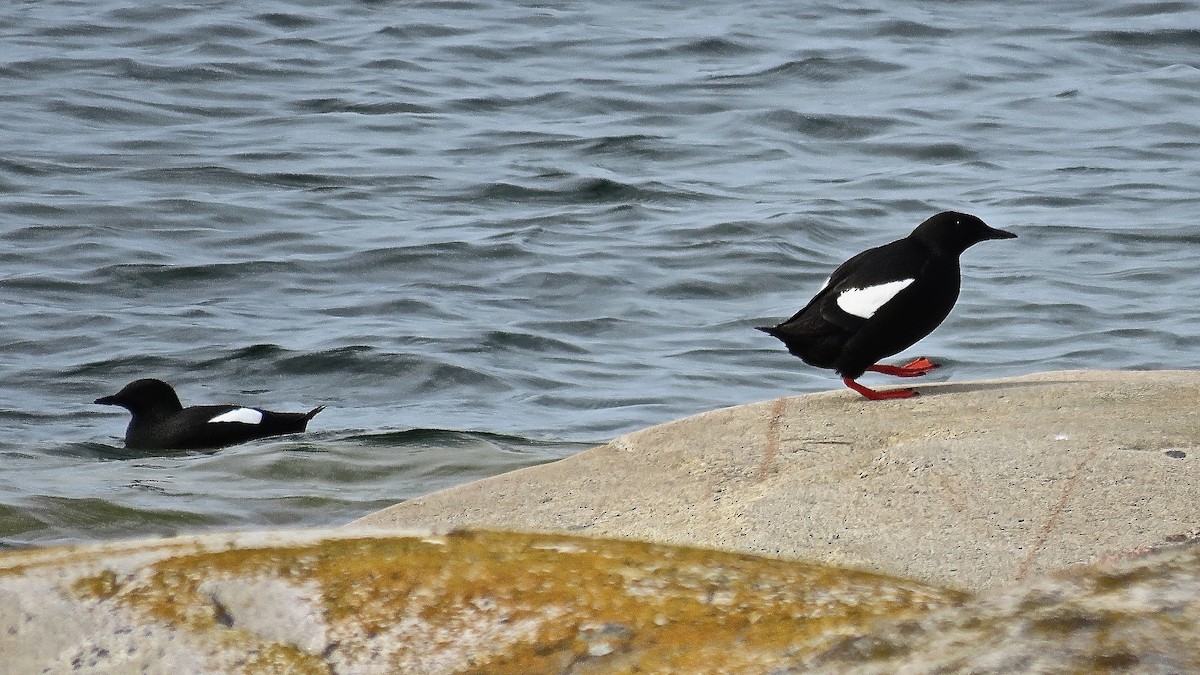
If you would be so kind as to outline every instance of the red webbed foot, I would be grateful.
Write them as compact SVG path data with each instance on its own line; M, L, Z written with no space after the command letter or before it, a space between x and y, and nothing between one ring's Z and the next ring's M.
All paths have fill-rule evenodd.
M843 377L843 381L845 385L870 400L883 400L909 398L918 396L918 392L912 389L895 389L883 391L874 390L860 384L849 378Z
M940 366L923 357L919 357L901 366L894 366L877 364L867 368L868 371L876 372L899 377L915 377L922 376Z

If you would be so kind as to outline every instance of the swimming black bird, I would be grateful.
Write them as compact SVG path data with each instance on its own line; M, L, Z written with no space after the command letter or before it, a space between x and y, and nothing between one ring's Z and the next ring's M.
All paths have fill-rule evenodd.
M148 378L134 381L115 394L96 399L95 404L114 405L128 409L133 416L125 432L126 448L143 450L190 449L212 449L236 444L255 439L304 431L309 420L325 408L320 406L306 413L283 413L233 405L212 405L183 407L173 388L161 380Z
M781 340L791 353L810 365L836 370L847 386L871 400L916 397L915 389L876 391L855 382L866 370L901 377L921 376L939 366L922 357L900 366L879 365L877 361L906 349L934 330L948 315L957 300L960 287L959 256L969 247L984 240L1016 238L1015 234L987 226L980 218L963 213L942 212L927 219L905 238L860 253L839 266L807 305L786 321L774 327L757 327Z

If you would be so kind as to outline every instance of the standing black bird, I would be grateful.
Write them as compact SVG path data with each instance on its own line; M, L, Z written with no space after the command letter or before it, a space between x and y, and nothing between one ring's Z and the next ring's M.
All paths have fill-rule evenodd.
M125 444L129 449L150 450L181 449L212 449L240 443L255 439L304 431L309 420L325 408L320 406L306 413L283 413L233 405L212 405L183 407L173 388L162 380L146 378L134 381L115 394L95 399L96 404L122 406L133 415L125 434Z
M867 370L902 377L918 377L939 366L922 357L901 366L877 365L879 360L902 351L933 331L948 315L957 300L960 287L959 256L969 247L984 240L1016 238L1015 234L990 227L976 216L955 212L942 212L927 219L905 238L859 253L837 268L811 301L791 318L777 326L757 328L783 341L790 352L809 365L836 370L847 386L871 400L913 397L918 393L911 389L876 391L855 382Z

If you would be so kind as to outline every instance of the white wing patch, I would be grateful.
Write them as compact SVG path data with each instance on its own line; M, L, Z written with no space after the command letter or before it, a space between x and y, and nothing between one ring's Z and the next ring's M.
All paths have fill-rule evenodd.
M229 423L260 424L264 414L261 411L249 408L237 408L235 409L218 415L207 421L210 423Z
M883 306L902 290L914 282L914 278L905 279L862 288L850 288L843 291L837 296L836 303L841 309L852 315L866 319L871 318L879 308Z

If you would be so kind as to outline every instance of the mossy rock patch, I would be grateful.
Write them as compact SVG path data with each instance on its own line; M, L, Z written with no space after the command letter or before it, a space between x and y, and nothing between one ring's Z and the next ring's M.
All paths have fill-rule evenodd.
M564 535L465 531L438 535L301 537L264 544L247 535L196 537L193 542L72 550L22 560L19 553L0 561L0 616L9 626L0 648L38 669L82 664L95 669L178 664L184 672L427 672L431 673L762 672L817 652L879 620L913 617L961 602L962 594L884 576L814 564L682 547ZM42 650L33 644L49 623L78 626L78 644ZM27 601L34 593L58 598L39 609ZM4 612L5 595L18 594L18 614Z

